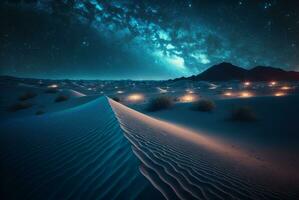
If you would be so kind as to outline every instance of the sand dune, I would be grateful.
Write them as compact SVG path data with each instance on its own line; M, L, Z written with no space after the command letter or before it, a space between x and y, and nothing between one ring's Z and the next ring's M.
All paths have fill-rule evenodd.
M292 190L286 190L282 188L273 187L257 177L264 173L271 173L271 169L267 168L268 164L251 157L241 150L232 148L221 142L179 126L149 117L105 97L101 97L61 111L47 113L40 116L26 116L1 122L0 126L1 132L0 136L1 182L2 187L0 193L1 199L293 199L299 195Z
M1 155L0 153L1 165L1 185L3 186L0 193L3 199L124 199L146 199L147 193L152 194L158 198L162 197L159 192L154 189L138 170L139 162L133 153L127 140L123 135L123 131L121 130L107 99L103 97L79 106L59 112L52 113L41 116L25 117L18 119L6 121L0 124L1 132L0 137Z
M271 187L276 184L269 181L268 177L264 181L260 176L271 176L274 169L269 168L268 164L248 155L240 149L235 149L220 142L169 123L158 120L137 112L111 100L109 101L119 120L127 138L131 143L135 154L143 164L140 169L146 178L168 199L294 199L299 193L285 191L281 188ZM272 177L278 181L281 177Z
M55 112L65 110L76 106L80 106L81 104L86 103L94 99L98 98L98 96L87 96L84 94L74 90L70 89L57 89L57 91L53 93L48 93L46 88L37 87L31 86L9 86L2 88L0 106L0 119L4 119L4 120L12 118L23 117L35 115L37 111L41 111L45 113ZM23 102L30 104L31 106L25 109L19 110L14 112L10 111L10 107L17 104ZM35 94L35 96L24 100L20 100L19 97L29 92ZM59 96L65 96L66 100L58 103L54 100Z

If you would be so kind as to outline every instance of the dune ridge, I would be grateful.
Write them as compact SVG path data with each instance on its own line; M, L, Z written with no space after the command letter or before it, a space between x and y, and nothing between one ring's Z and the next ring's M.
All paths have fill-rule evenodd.
M236 171L241 170L231 165L226 165L226 157L235 157L242 158L243 154L240 155L232 149L227 149L219 143L192 133L181 127L155 119L140 113L105 97L101 97L86 103L57 112L49 113L39 116L31 116L8 120L0 123L1 132L0 137L0 158L2 162L0 172L1 182L4 186L0 191L0 196L6 199L161 199L293 199L299 194L293 192L289 193L270 189L264 185L247 177L241 177ZM254 165L259 164L254 162L248 162Z
M260 168L266 168L260 161L237 152L232 149L226 149L215 141L215 142L203 137L194 135L187 130L168 123L150 117L133 110L118 103L110 99L109 101L125 133L126 138L130 141L134 153L142 163L140 170L143 175L161 192L166 199L294 199L299 194L294 191L290 192L283 189L271 188L266 184L258 180L258 173L254 174L250 172L246 175L246 170L253 166ZM231 164L237 160L226 162L226 157L236 157L245 162L239 165L239 163ZM247 168L241 169L243 165L251 164Z
M2 132L0 135L1 150L0 154L1 164L1 184L5 186L0 191L0 196L4 199L138 199L143 198L149 192L158 198L162 197L159 192L155 190L138 170L139 162L131 150L130 145L126 138L123 136L123 132L105 96L81 105L59 112L52 113L41 116L27 117L6 121L0 124Z

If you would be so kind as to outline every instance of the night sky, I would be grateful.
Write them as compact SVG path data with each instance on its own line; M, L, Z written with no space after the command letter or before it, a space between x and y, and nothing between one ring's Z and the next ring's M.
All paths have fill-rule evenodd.
M132 0L12 0L2 0L0 4L0 74L24 77L49 78L94 79L165 79L196 74L215 64L226 61L245 68L251 68L258 65L279 67L288 70L299 70L299 4L297 0L230 0Z

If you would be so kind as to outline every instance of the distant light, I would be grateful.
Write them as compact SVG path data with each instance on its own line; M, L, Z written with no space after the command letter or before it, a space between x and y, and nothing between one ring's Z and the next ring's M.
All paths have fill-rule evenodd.
M232 96L232 93L230 92L226 92L225 91L224 96Z
M247 81L245 82L244 83L245 86L250 86L251 84L251 82Z
M144 100L144 95L140 94L132 94L128 96L127 99L128 100L134 102Z
M253 94L249 92L241 92L240 97L246 98L254 96L253 95Z
M278 83L275 81L271 81L270 84L270 86L274 86Z
M51 84L53 85L49 85L48 88L58 88L58 85L56 84Z
M123 94L125 92L120 90L116 92L119 94Z
M288 86L284 86L280 88L283 90L290 90L292 88Z
M273 95L277 97L284 96L287 94L282 92L278 92Z
M192 102L197 100L199 98L195 95L191 94L187 94L179 98L181 102Z

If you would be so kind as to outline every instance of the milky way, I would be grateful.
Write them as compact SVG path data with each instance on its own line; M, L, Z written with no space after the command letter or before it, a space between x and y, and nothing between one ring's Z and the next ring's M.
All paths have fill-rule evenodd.
M167 1L130 1L126 0L112 1L88 0L83 1L75 0L54 1L50 0L30 1L16 1L2 2L1 11L5 10L1 17L1 49L1 73L22 76L31 76L55 78L90 78L113 79L123 78L144 79L160 79L191 75L199 73L214 64L225 61L245 68L249 68L259 65L275 66L290 70L299 70L299 36L299 25L298 6L296 1L261 0L257 1L212 1L208 0L188 1L177 0ZM21 20L25 26L21 27L15 22ZM20 17L30 15L28 19Z

